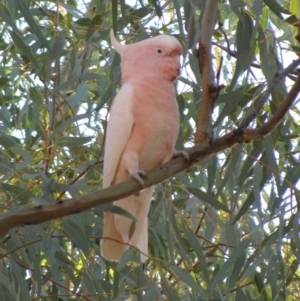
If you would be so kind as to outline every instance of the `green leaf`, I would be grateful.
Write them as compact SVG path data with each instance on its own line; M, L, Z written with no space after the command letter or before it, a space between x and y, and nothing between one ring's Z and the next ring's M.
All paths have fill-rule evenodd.
M92 137L61 137L57 139L55 143L59 146L64 147L74 148L75 147L79 147L89 142L94 138Z
M230 213L230 211L225 205L214 198L207 193L203 191L200 189L193 188L191 187L187 187L187 191L188 191L200 200L215 208L215 209L224 211L228 213Z
M253 175L253 190L254 196L258 204L260 204L260 186L262 178L262 167L258 162L256 165L255 163L253 170L254 170Z
M163 293L169 299L167 300L178 301L182 301L176 292L168 282L165 278L165 276L161 276L161 281Z
M31 100L35 103L40 112L44 109L45 109L44 100L42 95L39 89L35 87L31 87L30 90L30 96Z
M16 34L21 34L19 30L16 26L14 22L11 17L10 13L5 5L1 2L0 3L0 15L1 19L3 19L7 25L11 27Z
M100 75L91 73L92 74L84 74L77 76L74 77L60 85L54 89L52 91L52 95L54 95L61 90L63 90L72 85L78 82L79 81L90 81L98 79L100 79Z
M293 13L295 15L299 14L300 8L300 4L298 0L291 0L290 3L290 9L291 13Z
M261 273L256 272L254 277L257 288L260 294L262 294L263 298L263 300L268 300L268 298L265 290L264 283L264 282L260 274Z
M251 300L243 293L243 292L242 288L237 287L239 288L237 289L236 294L235 301L247 300L247 297L249 301Z
M135 18L136 17L139 19L141 19L145 17L149 14L153 12L153 9L149 6L151 5L146 5L144 6L133 11L132 10L132 14Z
M264 3L281 19L283 19L281 13L286 14L290 14L290 12L283 7L277 2L274 0L264 0Z
M79 102L85 99L88 92L88 89L86 85L82 84L81 84L77 86L76 90L76 94L68 98L68 102L71 107L74 107L79 104Z
M229 258L224 263L221 268L216 275L211 285L212 290L215 286L220 284L222 280L226 278L229 270L230 269L234 266L235 262L242 256L243 256L250 243L250 240L243 240L233 251Z
M55 129L50 137L52 140L53 138L53 137L59 133L60 133L67 127L80 120L82 120L90 117L88 113L84 113L86 114L80 114L69 118L64 122L55 128ZM89 141L91 138L88 137ZM84 138L86 137L81 137Z
M103 16L99 15L97 15L90 21L85 40L87 41L93 36L95 27L98 26L100 26L102 22L103 18Z
M82 18L77 20L76 19L75 23L81 26L89 26L89 23L90 25L91 19L89 18Z
M253 143L253 147L250 154L248 155L244 161L241 170L240 168L240 173L238 177L238 182L240 187L242 187L247 179L250 177L253 172L251 170L253 166L258 159L258 157L261 153L262 149L262 145L261 141L254 141Z
M131 223L129 231L129 238L130 240L135 231L136 225L136 221L133 220Z
M216 176L217 172L217 159L216 157L212 157L207 166L207 172L208 176L207 181L207 191L212 191L214 184L214 180Z
M183 271L178 266L174 265L173 265L169 267L169 268L177 278L188 285L193 291L198 293L204 300L209 300L207 295L204 292L204 290L202 290L201 286L194 281L191 276Z
M117 26L118 10L118 5L117 1L113 1L111 2L112 10L111 8L112 16L113 30L116 35L118 24Z
M10 82L10 79L9 78L1 77L0 78L0 87L2 87L6 85Z
M299 183L300 175L300 166L298 165L299 166L294 166L288 169L286 175L282 184L282 189L281 193L284 194L288 188L293 189L297 187L297 183Z
M38 297L41 293L42 285L42 276L40 267L41 263L41 251L40 247L42 243L38 241L39 235L39 231L38 233L37 228L41 228L38 226L26 226L22 229L24 230L23 238L24 238L26 242L30 243L36 241L37 241L36 243L32 244L27 247L28 255L30 260L33 264L34 273L33 274L33 278L37 285L37 293Z
M286 285L289 285L293 280L293 278L298 270L298 261L296 260L295 259L292 263L290 270L290 272L288 276L286 281ZM299 254L298 257L299 259Z
M15 289L12 284L6 276L0 273L0 284L1 284L9 291L11 299L9 300L16 300L16 293Z
M245 71L249 67L252 62L255 48L252 41L253 29L252 19L245 10L238 23L236 35L237 59L235 71L230 85L229 90L232 90L236 83L241 73L241 72Z
M300 258L300 239L299 235L300 231L300 211L297 211L294 216L293 219L293 235L295 243L296 249L294 252L297 254L298 262Z
M181 7L178 0L174 0L174 5L177 16L178 23L180 34L180 35L182 38L185 37L184 29L183 24L182 16L181 11Z
M159 18L163 17L162 16L162 9L160 5L160 1L156 0L150 0L150 2L149 0L150 4L154 6L155 10L156 13Z
M9 32L15 44L20 50L35 67L36 67L39 71L40 67L38 63L35 58L35 54L33 54L30 48L26 45L21 37L16 33L12 31Z
M132 219L132 221L137 222L136 217L132 215L132 214L120 207L116 205L113 205L109 204L106 209L106 211L108 211L115 214L121 215L130 219Z
M97 292L94 285L93 280L93 275L89 275L89 274L85 272L83 273L82 274L82 284L84 292L92 295L96 295L97 293Z
M254 0L253 3L253 10L255 14L256 17L259 18L260 18L261 14L262 14L263 6L263 1L259 0Z
M161 295L159 286L153 281L148 281L146 285L147 285L145 289L145 294L143 298L143 301L148 301L159 300L160 295Z
M229 276L227 282L228 287L227 291L229 291L230 288L235 286L238 281L239 277L246 260L246 254L243 255L245 256L241 256L237 261L235 265L233 266L232 271Z
M218 117L213 126L215 128L224 121L224 117L225 118L231 114L238 107L243 107L248 104L248 102L254 98L255 98L255 95L259 94L264 87L264 85L260 85L253 87L253 85L245 85L236 90L232 91L229 91L220 95L216 103L225 103L225 105Z
M51 48L48 42L44 36L42 32L32 16L32 15L26 4L24 0L15 0L17 5L17 7L20 11L21 13L24 17L28 24L30 28L33 32L39 39L42 43L48 50L51 55L53 55L53 53Z
M10 266L14 276L18 284L18 289L20 292L22 297L22 301L31 301L31 298L30 298L28 286L26 280L24 268L19 266L16 262L18 262L18 258L15 257L17 256L12 256L12 260L10 262Z
M259 25L258 30L258 36L259 42L258 47L259 45L261 63L262 71L264 74L269 84L272 81L274 76L278 70L278 66L276 61L276 57L274 52L274 48L270 41L269 40L268 36L264 33L263 29Z
M274 152L274 148L272 139L271 139L270 135L266 137L265 137L263 141L263 144L265 148L265 152L267 156L268 164L269 167L274 176L279 192L280 194L281 187L280 180L278 176L279 174L279 169L276 160Z
M248 210L253 203L254 203L255 199L254 193L253 190L248 194L248 196L246 200L243 204L239 211L235 217L233 222L232 222L233 224L237 222Z
M206 260L201 247L198 241L194 232L189 228L187 226L185 222L186 221L182 221L182 226L185 236L189 242L189 243L194 250L198 257L199 263L203 272L203 277L206 282L207 285L209 286L211 282L206 262Z
M126 250L118 263L116 267L116 270L120 272L133 257L133 252L131 248L127 249L129 250Z
M24 193L25 188L23 188L17 185L14 185L5 183L1 183L1 188L7 191L8 192L12 193L14 195L18 195Z
M175 262L174 242L173 242L171 229L171 223L168 221L166 221L165 226L165 236L167 241L168 249L167 248L170 258L170 262L173 263Z
M105 92L101 98L100 97L100 102L98 103L96 109L95 107L95 111L99 111L104 105L106 103L112 98L113 94L113 84L110 84L107 88Z
M53 59L58 59L60 56L66 44L65 40L66 36L66 34L64 30L60 30L62 31L59 31L57 36L54 41L52 48L53 55Z
M7 134L0 133L0 145L1 145L6 149L8 149L14 146L16 146L20 147L21 144L19 139L13 136L5 135Z
M76 247L81 249L84 253L87 258L89 255L89 243L87 237L85 233L82 225L73 217L66 217L68 218L64 218L62 222L62 226L64 231L69 237Z

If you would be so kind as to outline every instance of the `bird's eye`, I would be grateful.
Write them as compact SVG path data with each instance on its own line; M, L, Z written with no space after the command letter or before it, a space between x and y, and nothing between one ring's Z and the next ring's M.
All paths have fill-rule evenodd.
M159 48L155 51L159 54L163 54L163 50L160 48Z

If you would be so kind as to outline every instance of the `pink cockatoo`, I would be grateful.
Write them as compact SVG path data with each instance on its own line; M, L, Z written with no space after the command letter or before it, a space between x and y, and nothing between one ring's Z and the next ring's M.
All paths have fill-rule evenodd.
M111 41L114 48L121 56L122 87L114 99L110 112L106 135L103 178L103 188L125 181L130 177L135 179L142 185L146 172L168 161L174 156L185 153L175 150L175 143L177 139L180 124L178 107L174 85L175 80L180 72L180 56L183 48L176 38L166 35L162 35L130 45L123 45L116 40L113 31L111 31ZM114 202L113 204L122 208L136 218L135 230L130 237L130 229L133 220L128 217L110 212L105 212L103 236L101 247L102 256L108 260L119 261L123 254L131 244L140 251L142 263L146 260L148 252L148 228L147 218L150 206L153 187L149 187L141 191L139 195L133 195Z

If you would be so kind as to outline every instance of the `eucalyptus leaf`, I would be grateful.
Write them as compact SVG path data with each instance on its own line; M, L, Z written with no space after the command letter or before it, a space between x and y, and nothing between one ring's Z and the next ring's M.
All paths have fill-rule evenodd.
M222 203L221 203L217 200L205 192L200 189L189 187L187 190L195 196L200 200L203 201L209 205L210 205L215 208L215 209L224 211L228 213L230 213L230 210Z
M71 240L75 245L75 246L83 251L86 256L88 256L89 252L89 243L86 235L83 228L71 218L65 218L62 223L62 226L65 233L69 236Z

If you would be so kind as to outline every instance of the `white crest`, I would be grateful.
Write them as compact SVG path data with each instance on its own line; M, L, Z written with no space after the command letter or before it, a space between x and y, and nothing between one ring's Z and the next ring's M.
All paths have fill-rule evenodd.
M111 43L115 50L121 55L126 46L126 45L121 44L116 38L114 34L113 28L112 30L111 28L110 35Z

